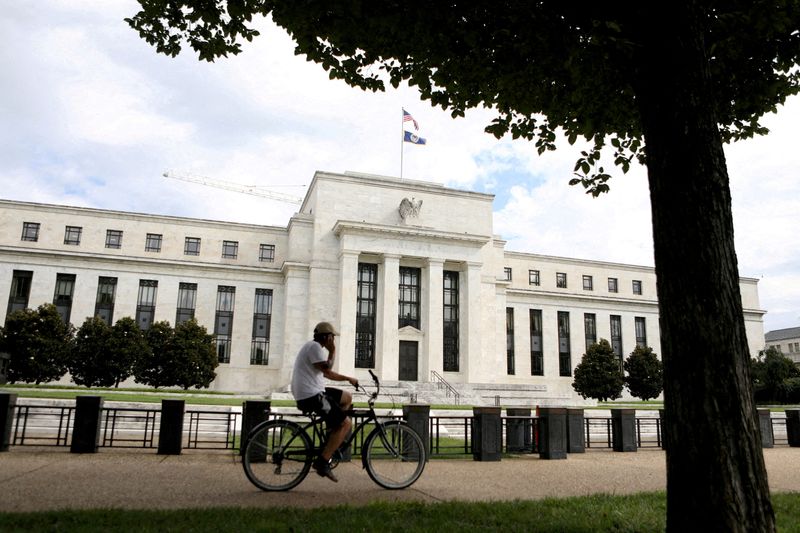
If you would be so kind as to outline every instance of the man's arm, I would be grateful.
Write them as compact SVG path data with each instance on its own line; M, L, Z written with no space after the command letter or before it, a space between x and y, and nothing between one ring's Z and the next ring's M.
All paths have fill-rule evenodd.
M336 349L334 336L330 335L323 345L328 351L329 355L327 361L315 363L315 366L322 371L324 377L333 381L347 381L356 388L358 385L358 380L354 378L337 373L332 369L334 364Z

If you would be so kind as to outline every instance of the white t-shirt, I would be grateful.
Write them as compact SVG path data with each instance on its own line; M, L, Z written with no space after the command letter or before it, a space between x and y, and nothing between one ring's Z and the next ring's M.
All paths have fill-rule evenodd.
M295 400L302 400L316 395L325 390L325 383L322 372L313 364L327 361L328 357L326 349L321 346L318 342L312 340L305 343L299 351L294 364L291 388Z

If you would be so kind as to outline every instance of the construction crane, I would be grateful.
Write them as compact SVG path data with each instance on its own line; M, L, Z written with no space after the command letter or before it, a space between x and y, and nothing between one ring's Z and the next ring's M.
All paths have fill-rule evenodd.
M257 186L246 185L214 179L206 177L185 173L178 173L170 170L163 172L163 177L173 179L184 181L236 192L267 198L283 202L300 205L302 202L302 198L274 191L265 190Z

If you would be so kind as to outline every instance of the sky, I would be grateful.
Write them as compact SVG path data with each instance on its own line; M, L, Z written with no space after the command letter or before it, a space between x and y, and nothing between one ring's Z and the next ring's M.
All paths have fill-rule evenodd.
M162 177L165 171L259 187L301 197L316 171L350 171L393 176L402 177L494 194L495 233L507 240L506 250L648 266L653 266L652 229L645 169L638 167L625 174L616 170L611 192L596 199L567 184L582 146L560 142L558 151L539 156L531 142L496 139L482 130L494 116L489 109L474 110L457 119L423 101L411 87L379 93L365 92L331 80L321 67L295 55L290 37L266 19L256 22L261 34L237 56L200 63L189 49L175 59L158 54L122 21L139 10L134 0L20 0L5 6L0 26L0 196L5 199L281 226L286 226L297 205ZM731 183L736 245L741 276L757 278L765 331L800 326L800 180L796 179L800 165L800 98L795 97L763 121L772 133L725 147ZM417 120L424 147L402 142L402 108Z

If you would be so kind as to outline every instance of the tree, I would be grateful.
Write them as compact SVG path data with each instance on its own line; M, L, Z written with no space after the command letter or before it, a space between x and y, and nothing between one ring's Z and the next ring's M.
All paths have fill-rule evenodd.
M323 66L331 76L363 89L382 90L386 79L395 86L405 81L419 89L421 97L460 116L469 108L487 106L498 112L488 132L533 140L539 152L555 149L556 131L561 129L571 144L581 137L591 144L577 160L574 182L596 195L608 190L609 175L599 163L608 144L614 164L626 171L635 160L648 166L664 370L665 442L667 449L667 528L673 530L710 528L731 531L771 531L775 528L749 375L749 361L733 235L730 189L722 143L766 132L758 120L800 89L800 11L797 0L759 0L586 3L560 2L450 2L431 5L396 1L372 2L334 0L202 2L198 0L140 1L142 10L126 21L160 52L175 56L186 41L205 61L240 52L240 41L253 39L252 16L268 14L296 40L296 52Z
M132 375L134 366L139 359L148 355L150 349L142 331L134 319L130 317L123 317L118 320L111 329L111 334L108 345L108 350L114 365L115 381L114 386L118 387L120 383Z
M176 326L169 351L171 356L169 364L174 368L173 373L176 377L176 385L180 386L186 390L191 387L202 388L207 388L216 376L215 369L218 365L218 361L213 336L207 332L206 328L198 324L195 320L191 319Z
M36 310L26 309L16 311L8 315L5 326L0 333L0 350L9 353L10 357L7 378L10 383L22 382L39 384L58 380L65 375L73 338L73 327L63 322L54 305L45 303Z
M111 336L111 328L100 317L92 317L86 319L77 332L71 353L68 368L73 381L77 384L89 387L97 386L102 387L109 387L115 383L116 377L112 364L113 356L108 349Z
M651 347L645 347L637 346L625 361L623 367L627 374L624 379L625 383L631 395L645 401L658 397L663 389L663 366Z
M623 377L620 367L619 360L607 339L600 339L600 341L591 345L583 356L581 361L576 367L574 373L573 389L584 398L591 398L601 401L613 400L620 397L623 389Z
M756 399L760 401L769 401L786 402L791 401L787 396L787 390L792 391L795 387L793 380L800 377L800 370L794 362L777 349L771 347L759 352L758 358L752 360L752 376Z
M138 357L134 364L133 373L136 382L158 388L177 384L176 376L172 374L173 368L170 364L170 347L174 331L168 321L159 321L151 324L150 328L146 331L145 336L148 349Z

